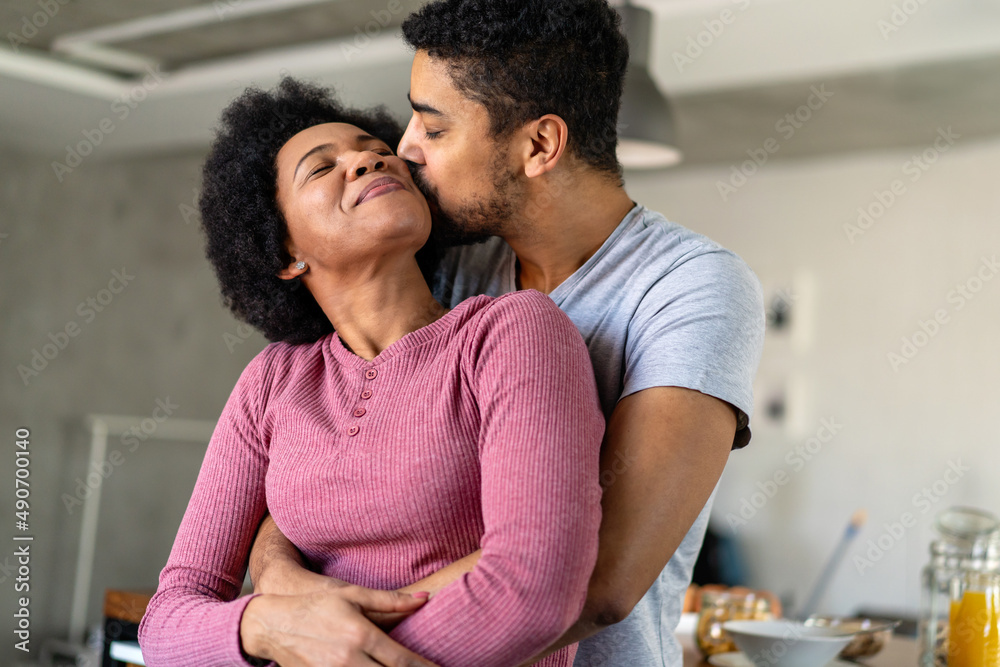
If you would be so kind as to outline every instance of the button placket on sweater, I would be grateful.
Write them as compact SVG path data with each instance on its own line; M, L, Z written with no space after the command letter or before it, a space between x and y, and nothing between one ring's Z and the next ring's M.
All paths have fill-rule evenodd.
M378 375L378 370L374 368L369 368L364 372L363 377L369 382L374 380ZM362 418L367 412L366 408L358 407L352 411L353 418ZM361 399L367 400L372 397L373 392L370 388L366 388L360 395ZM360 432L360 426L354 425L347 430L348 435L353 437Z

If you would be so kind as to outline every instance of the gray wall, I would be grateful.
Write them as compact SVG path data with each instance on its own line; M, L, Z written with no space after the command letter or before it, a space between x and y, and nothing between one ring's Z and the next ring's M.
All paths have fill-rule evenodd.
M67 633L81 510L64 502L77 493L77 480L86 478L89 442L81 418L90 412L151 417L158 399L175 405L174 418L216 419L242 368L266 342L255 335L243 341L235 322L221 305L214 277L204 259L197 218L183 216L182 204L190 207L200 168L200 156L170 156L114 162L88 161L58 182L46 160L7 153L0 155L0 242L0 339L0 457L2 473L0 500L0 567L12 553L15 429L31 429L31 580L32 648L38 650L43 638ZM113 438L109 449L123 449L126 458L105 481L89 621L98 623L105 586L154 588L197 473L204 447L174 443L145 443L131 453ZM8 641L15 598L13 578L0 569L0 613L5 639L0 645L0 665L24 658ZM31 367L34 349L52 355L57 347L42 348L67 327L75 337L57 337L64 346L38 375L23 381L17 366ZM134 276L116 295L107 290L115 270ZM87 304L88 298L97 299L101 313Z

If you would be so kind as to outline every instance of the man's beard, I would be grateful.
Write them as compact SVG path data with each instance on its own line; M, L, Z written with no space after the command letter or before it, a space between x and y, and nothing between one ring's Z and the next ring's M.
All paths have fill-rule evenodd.
M443 247L449 247L481 243L493 236L502 236L509 231L517 208L523 199L516 173L506 165L505 155L498 154L494 164L493 188L488 198L464 205L454 210L446 211L442 209L438 192L424 177L422 165L409 164L416 185L426 197L432 215L432 230L428 243Z

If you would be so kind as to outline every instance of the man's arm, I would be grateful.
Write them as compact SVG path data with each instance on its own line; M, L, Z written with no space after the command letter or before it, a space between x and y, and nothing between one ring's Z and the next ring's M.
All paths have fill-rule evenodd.
M578 621L553 645L534 660L583 639L625 618L654 582L711 496L728 458L737 424L733 406L698 391L676 387L654 387L630 395L619 401L608 423L602 457L603 512L598 559L590 581L586 605Z
M308 570L299 551L280 531L271 516L267 515L261 523L250 555L249 570L255 592L279 595L302 595L343 587L344 582ZM400 593L412 594L425 591L431 597L464 574L471 571L480 558L481 550L477 551L422 579L400 589ZM398 622L402 617L373 612L378 623L383 626L386 619L393 618Z
M303 557L293 543L282 534L271 516L267 514L261 523L251 550L249 561L249 574L255 593L283 595L305 594L322 590L333 583L332 579L312 572L307 569Z

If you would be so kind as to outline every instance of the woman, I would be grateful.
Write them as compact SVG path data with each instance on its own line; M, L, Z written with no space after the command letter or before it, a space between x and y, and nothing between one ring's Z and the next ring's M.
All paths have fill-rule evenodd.
M222 128L205 165L201 208L210 257L231 310L275 342L254 359L241 376L219 420L170 557L139 630L147 665L244 664L249 656L294 662L294 647L268 644L248 623L282 601L267 595L238 598L252 540L265 511L319 572L364 587L389 590L406 586L481 548L475 567L439 592L392 631L394 640L440 665L515 665L541 652L574 622L582 607L596 553L599 518L598 456L604 425L587 350L574 325L546 296L534 291L471 298L447 312L433 299L415 256L430 236L430 210L405 166L382 139L397 143L401 130L384 114L344 110L322 90L285 78L274 93L251 90L225 110ZM538 664L571 665L573 647L555 653Z

